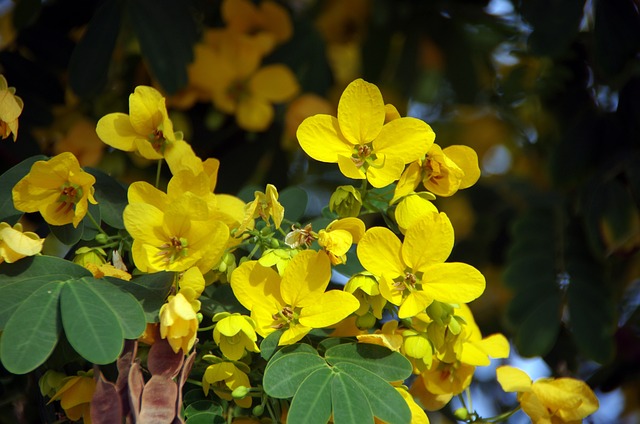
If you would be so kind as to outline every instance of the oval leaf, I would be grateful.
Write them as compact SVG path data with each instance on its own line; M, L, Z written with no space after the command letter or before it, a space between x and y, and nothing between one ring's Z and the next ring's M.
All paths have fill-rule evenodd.
M291 354L283 355L271 361L265 372L263 380L264 389L270 396L278 398L289 398L293 397L302 382L313 372L323 368L329 369L324 359L315 354L307 353L293 353Z
M51 282L42 286L25 299L8 321L0 339L0 357L5 368L10 372L16 374L24 374L32 371L43 363L51 354L56 346L61 328L58 305L60 293L62 286L59 282Z
M296 393L287 416L287 420L292 423L323 424L327 423L331 415L331 388L334 375L329 367L317 369L303 381Z
M345 373L337 373L332 380L331 394L332 398L333 420L335 424L353 424L370 423L374 422L374 417L368 401L358 383Z
M394 352L382 346L364 343L350 343L335 346L327 350L325 354L325 359L329 364L334 365L345 363L352 363L357 365L374 373L381 378L387 381L397 381L406 379L411 375L412 371L411 363L402 355L398 352Z
M107 364L116 360L123 348L123 332L118 318L108 304L90 288L86 281L72 281L64 285L61 295L61 301L62 321L67 338L72 347L87 360L96 364Z

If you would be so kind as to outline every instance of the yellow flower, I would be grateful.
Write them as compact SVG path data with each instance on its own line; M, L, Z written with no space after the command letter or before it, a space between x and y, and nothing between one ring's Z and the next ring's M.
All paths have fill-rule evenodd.
M398 318L407 318L422 312L434 301L449 303L464 303L472 301L481 295L485 287L485 279L479 271L470 265L462 263L445 263L452 249L454 241L453 227L445 214L432 213L423 217L408 229L403 242L390 230L384 227L373 227L367 231L358 245L357 254L364 268L380 279L380 293L391 303L400 307L398 313Z
M370 273L365 271L354 275L350 278L345 286L344 290L354 295L359 300L360 304L359 310L354 311L356 315L361 316L370 313L377 319L382 319L382 311L387 301L380 293L379 284L377 278Z
M331 266L327 255L311 250L305 250L297 254L287 266L282 277L272 269L261 266L257 261L246 261L233 272L231 279L231 286L238 301L251 312L251 316L257 325L256 330L263 338L278 329L284 329L279 345L291 344L298 341L314 328L323 328L336 324L356 310L360 303L349 293L337 290L325 291L329 283L331 275Z
M13 136L14 142L17 140L19 124L18 119L24 106L23 102L20 97L15 96L15 87L8 87L8 83L3 75L0 75L0 135L4 141L11 133Z
M172 198L149 185L132 185L129 189L129 203L125 208L123 215L126 229L134 239L132 250L134 263L142 272L175 271L180 272L197 265L203 273L208 272L220 259L229 237L229 229L224 223L211 217L208 202L189 191Z
M402 198L398 204L394 213L396 221L400 230L404 234L406 234L407 229L424 216L433 213L438 213L438 211L434 204L430 201L434 196L427 192L423 192L419 193L412 193Z
M201 295L205 287L205 280L201 271L196 267L192 267L180 275L178 282L178 286L179 288L178 293L182 294L191 305L194 312L198 312L201 306L201 302L198 299Z
M533 423L547 424L574 423L580 422L586 417L597 411L599 407L599 401L588 385L583 381L571 378L543 378L532 382L529 376L522 370L508 366L500 366L496 371L498 381L504 390L508 392L518 392L518 399L524 412L530 417Z
M353 179L366 179L375 187L383 187L399 179L406 164L424 157L436 137L430 126L420 120L409 117L395 119L385 124L385 106L379 88L361 79L357 79L348 85L340 98L337 117L321 114L306 118L298 129L297 136L302 148L310 157L321 162L338 163L341 172L346 176Z
M237 232L239 234L248 228L250 228L255 219L259 217L263 219L267 224L270 217L273 221L275 228L279 228L284 217L284 207L279 203L278 199L279 195L276 187L270 184L267 184L265 193L258 191L254 191L254 200L245 206L245 213L243 221Z
M208 366L203 374L202 385L206 397L211 386L213 386L214 393L221 398L229 401L233 399L238 406L245 408L251 407L252 401L251 396L247 396L241 399L235 398L229 393L239 387L251 388L249 379L246 373L240 369L232 362L218 362Z
M12 193L15 208L24 212L34 212L39 211L48 224L59 226L71 223L76 228L88 211L88 202L98 204L93 196L95 179L91 174L84 172L73 154L66 152L58 155L47 161L36 161L28 174L14 186Z
M299 85L293 72L284 64L271 64L260 67L264 48L246 37L229 31L217 31L213 45L197 44L195 48L195 61L189 68L190 81L202 91L210 93L214 106L223 113L235 115L237 124L247 131L260 132L266 130L273 120L275 113L273 104L283 103L294 98L299 91Z
M237 313L231 314L224 312L215 315L213 320L217 322L213 332L214 341L218 344L224 356L232 360L240 360L244 355L245 351L258 352L260 351L256 343L257 337L255 330L255 323L250 317L241 315Z
M182 134L174 132L173 125L168 115L165 103L165 99L155 88L146 86L138 86L129 97L129 115L122 113L111 113L101 118L98 122L96 129L97 134L103 142L117 149L130 152L136 152L146 159L155 160L165 158L172 172L182 168L185 161L200 163L189 144L181 139Z
M93 371L86 373L79 373L79 375L65 378L62 383L62 387L54 394L50 401L59 400L62 408L69 419L73 421L77 421L83 419L84 423L91 424L91 418L90 414L91 408L91 401L96 387L96 383L93 377Z
M113 277L127 281L130 281L132 277L130 273L116 267L110 263L106 263L101 265L97 265L94 263L88 263L84 265L92 274L96 278L102 278L106 276Z
M475 151L470 147L461 145L450 146L443 149L438 145L434 143L429 150L424 160L419 160L410 164L402 175L395 190L393 199L391 203L404 196L413 192L421 181L425 188L436 195L446 197L451 196L459 190L470 187L476 183L481 173L478 163L478 157Z
M346 254L353 244L357 244L362 237L365 231L365 225L360 219L351 217L332 221L325 229L319 231L318 236L318 244L324 249L333 265L337 265L346 263Z
M427 392L433 395L450 396L454 396L461 393L470 385L476 367L471 365L460 362L452 363L443 363L434 357L433 362L429 368L421 372L415 384L423 384Z
M293 33L293 27L287 10L275 1L267 0L260 1L258 5L248 0L224 0L222 4L221 10L223 18L226 24L226 28L231 31L262 38L262 42L265 46L265 53L270 52L274 48L276 44L282 43L290 39Z
M374 334L365 334L356 336L359 342L381 345L386 347L394 351L400 351L403 343L403 337L400 333L405 330L402 329L398 330L398 321L390 320L383 324L382 329L376 330Z
M169 299L161 308L159 313L160 319L160 334L163 339L167 339L175 354L182 348L183 353L187 354L194 344L198 327L198 320L195 311L187 298L181 293L178 293Z
M33 256L41 252L43 246L44 240L39 237L36 233L30 232L23 232L21 223L17 223L12 227L5 221L0 224L0 264L3 262L11 263L28 256Z

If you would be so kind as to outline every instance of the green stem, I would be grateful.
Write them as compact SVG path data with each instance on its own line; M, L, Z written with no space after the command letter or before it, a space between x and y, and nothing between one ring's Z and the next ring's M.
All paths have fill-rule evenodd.
M187 381L188 382L195 385L202 387L202 382L200 381L188 378Z
M102 229L100 225L95 219L89 210L87 210L87 216L92 223L97 229L100 233L105 235L105 236L109 237L109 235Z
M200 328L196 331L200 332L213 330L215 328L216 324L211 325L206 327Z
M515 409L508 411L493 417L485 418L479 418L474 422L481 423L495 423L503 421L505 421L510 417L521 409L522 408L518 405Z
M163 159L159 159L157 165L156 177L155 184L155 188L159 188L160 183L161 171L162 167Z
M471 395L469 387L468 386L465 390L466 397L468 402L467 405L467 409L469 413L471 413L475 410L473 410Z

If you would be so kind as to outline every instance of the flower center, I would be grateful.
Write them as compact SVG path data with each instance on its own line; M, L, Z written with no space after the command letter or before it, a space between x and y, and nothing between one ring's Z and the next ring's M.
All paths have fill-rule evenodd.
M280 329L291 323L296 323L298 318L299 312L295 310L290 306L286 305L280 311L272 315L272 317L275 322L271 326L271 328Z
M148 136L148 140L152 145L153 148L158 152L162 152L163 149L166 141L162 130L157 128Z
M371 144L360 144L354 147L353 152L351 159L357 167L361 167L370 160L376 160Z
M235 103L237 103L244 99L248 98L250 93L247 84L245 80L236 80L230 84L226 91L227 96Z
M179 259L188 255L188 243L186 238L180 237L181 238L175 237L171 237L169 242L164 244L159 247L160 251L155 255L163 257L162 260L165 264L169 264Z
M66 214L73 210L74 205L77 203L82 196L83 191L81 187L70 183L65 183L60 189L60 195L57 201L60 203L55 211L61 213Z

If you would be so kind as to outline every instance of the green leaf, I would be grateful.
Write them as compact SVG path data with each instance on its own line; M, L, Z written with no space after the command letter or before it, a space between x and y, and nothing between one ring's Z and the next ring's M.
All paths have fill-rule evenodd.
M47 156L39 155L26 159L0 175L0 222L6 222L13 226L24 213L14 208L12 193L13 187L23 178L28 174L33 164L39 160L47 160Z
M283 347L275 352L267 364L266 369L277 359L285 355L293 353L308 353L318 355L317 350L310 345L305 343L295 343L297 344L288 345Z
M329 367L317 368L302 381L299 388L296 392L287 416L288 421L295 423L318 424L323 424L327 423L331 415L331 392L332 380L334 375Z
M159 318L158 313L161 307L165 302L172 285L175 274L170 272L157 272L159 273L145 274L134 278L130 281L127 281L107 276L106 280L123 290L132 294L137 300L139 305L141 305L145 315L146 322L151 323L158 322Z
M208 400L200 400L192 403L187 406L184 411L184 415L188 418L197 414L207 413L212 414L219 416L223 416L223 410L222 406L212 401L207 399Z
M127 12L134 31L139 41L141 51L149 66L151 72L168 95L174 94L188 83L187 66L193 60L193 45L198 40L197 25L190 14L189 3L178 0L136 0L127 2Z
M3 328L13 313L31 294L42 286L50 282L63 282L71 279L92 276L88 270L78 265L60 258L48 256L35 256L26 258L12 264L4 263L0 264L0 329Z
M99 225L101 224L101 214L99 205L95 205L90 203L88 205L88 212L83 219L84 224L84 228L83 232L81 236L82 240L89 241L93 240L99 231L98 227L95 225L93 221ZM93 219L90 218L89 213Z
M188 424L222 424L226 423L226 419L221 415L211 412L202 412L193 415L188 418L186 422Z
M95 296L100 297L109 307L118 318L123 331L124 338L129 339L136 339L141 336L146 327L145 313L140 304L133 295L108 282L102 280L90 278L84 278L80 281L86 282L88 287L93 291Z
M110 226L117 229L124 229L123 213L124 209L127 204L127 189L121 183L111 176L98 169L92 168L84 169L96 178L96 182L94 186L95 190L94 196L100 208L101 217L104 222Z
M292 186L283 190L279 193L279 197L278 199L284 208L285 212L285 218L293 222L299 222L305 213L308 201L308 196L306 191L298 187Z
M341 362L333 367L340 372L346 374L356 382L368 400L370 406L374 416L388 423L401 424L411 422L411 412L407 404L401 395L397 392L395 388L372 372L364 368L353 363L345 362Z
M292 398L296 393L303 380L316 371L323 368L329 369L324 359L316 354L301 352L303 353L293 353L280 356L271 360L268 367L266 368L263 380L264 389L270 396L278 398Z
M59 226L53 225L49 225L49 228L52 234L62 243L69 246L73 245L77 243L82 239L85 223L84 219L79 222L77 227L75 227L70 223L65 225Z
M113 52L120 30L122 15L122 1L106 1L96 10L87 27L82 38L76 46L69 61L69 84L73 91L81 98L89 98L98 95L106 84Z
M335 366L344 363L350 363L355 364L374 373L381 378L387 381L397 381L406 379L412 374L412 365L404 356L397 352L394 352L382 346L365 343L350 343L335 346L327 350L325 354L325 358L328 363Z
M106 302L92 290L87 281L71 281L64 285L61 295L62 322L67 338L74 349L87 360L96 364L107 364L116 360L123 347L123 332L118 318Z
M270 334L264 339L262 341L259 346L260 350L260 354L262 358L268 361L275 352L276 352L280 338L284 330L283 329L279 329Z
M331 394L333 413L333 422L336 424L352 424L369 423L374 422L374 417L368 401L359 384L346 373L336 373L332 381Z
M50 282L41 286L20 304L7 323L0 339L0 357L5 368L10 372L16 374L24 374L32 371L46 361L53 351L57 343L61 327L58 306L60 292L63 284L59 282Z
M539 356L543 356L548 353L555 344L560 328L560 312L561 301L559 293L556 293L535 306L528 315L522 322L518 328L515 340L516 345L520 354L526 357Z

